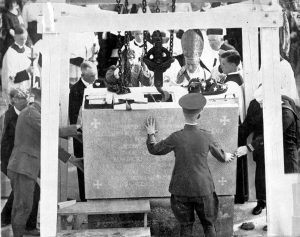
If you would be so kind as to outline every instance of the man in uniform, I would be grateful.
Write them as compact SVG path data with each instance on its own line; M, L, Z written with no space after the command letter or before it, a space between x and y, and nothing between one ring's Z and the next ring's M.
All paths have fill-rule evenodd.
M150 117L147 119L146 126L148 136L147 143L148 151L154 155L164 155L172 151L175 153L175 163L169 188L171 195L171 207L176 218L180 223L180 236L192 236L192 230L195 219L194 214L195 210L202 224L206 237L216 237L216 232L214 224L217 218L218 210L218 198L216 194L212 177L207 162L207 156L210 151L219 162L228 162L233 159L233 155L229 153L225 153L209 131L198 128L197 121L200 117L200 113L207 102L205 98L201 93L191 93L180 98L179 103L182 108L185 119L185 124L184 129L173 133L164 140L157 142L155 137L156 129L154 118Z

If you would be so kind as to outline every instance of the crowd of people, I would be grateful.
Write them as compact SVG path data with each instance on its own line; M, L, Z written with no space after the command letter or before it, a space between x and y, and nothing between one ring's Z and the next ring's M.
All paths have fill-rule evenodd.
M160 142L155 141L154 118L147 119L148 147L149 153L161 155L173 150L180 144L191 144L192 152L199 154L205 150L205 156L196 158L205 162L208 150L220 161L228 162L237 157L242 157L251 151L256 164L255 183L257 204L252 213L257 216L266 205L264 149L263 132L262 89L265 85L258 85L246 113L244 96L243 61L241 49L241 30L211 29L203 30L175 30L172 38L172 32L165 30L158 33L137 31L119 35L113 32L92 33L87 35L79 34L75 35L77 49L70 49L70 82L69 101L69 126L58 129L61 138L73 137L74 156L59 148L59 160L77 165L80 200L86 202L83 167L83 150L80 121L84 91L87 87L105 88L113 92L128 92L124 88L147 86L156 86L162 95L161 101L169 101L168 87L176 86L185 87L190 94L179 101L186 119L185 132L195 137L190 140L183 140L183 134L173 134L165 140ZM1 214L2 227L11 223L15 237L20 237L27 233L39 235L36 225L40 190L37 181L40 171L40 154L41 110L40 105L42 80L41 76L42 64L42 55L38 49L42 38L37 32L37 21L40 10L35 0L6 0L2 16L1 63L2 67L1 78L2 98L6 101L7 111L2 115L3 121L1 140L1 171L11 180L12 192ZM291 38L289 51L282 54L278 71L281 82L284 153L284 168L286 173L299 172L300 164L297 151L299 140L297 132L299 98L296 84L300 84L300 37L300 12L288 12ZM190 203L194 203L196 211L204 226L208 236L215 236L214 224L216 219L217 198L211 185L212 181L207 168L198 170L194 177L204 182L194 184L198 191L193 188L185 191L185 179L172 181L179 182L182 188L179 192L176 187L170 185L172 209L181 226L182 237L191 233L191 228L194 218L187 218L194 209L189 207ZM194 127L206 102L205 95L232 95L239 98L239 123L238 146L235 154L228 154L223 151L210 135L202 132L193 133ZM178 157L193 157L179 146L175 153L176 161L175 168L182 178L187 168ZM206 11L221 4L201 4L178 5L177 11ZM169 63L162 73L162 87L157 86L157 76L152 67L159 62ZM210 205L210 216L206 217L200 210L201 205ZM160 58L156 49L163 49L166 55L172 50L172 57ZM170 5L161 0L160 10L165 12L170 11ZM129 6L130 13L138 13L142 8L134 4ZM210 195L204 203L199 199L192 199L195 195L200 197ZM206 146L198 147L192 142L198 139ZM251 133L255 133L251 143L246 143L247 138ZM198 178L204 173L204 179ZM182 194L189 198L182 199Z

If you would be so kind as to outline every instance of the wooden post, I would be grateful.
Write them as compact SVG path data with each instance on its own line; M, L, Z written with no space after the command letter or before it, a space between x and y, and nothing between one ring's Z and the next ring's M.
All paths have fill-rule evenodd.
M42 82L42 100L41 109L42 113L41 118L41 203L40 201L41 206L40 213L41 233L47 233L48 237L56 236L57 206L57 199L58 167L58 150L59 104L59 94L60 74L58 73L60 70L60 40L59 35L52 33L47 33L42 35L45 42L45 47L42 52L43 56Z
M61 40L60 61L60 65L64 65L60 69L60 114L59 112L60 118L60 126L64 126L68 125L68 114L69 92L69 37L69 33L61 34ZM64 164L63 162L59 162L59 166L58 193L58 197L59 201L66 201L67 199L68 172L68 164ZM60 139L60 144L63 149L68 150L68 141L64 139Z
M282 187L281 185L284 174L283 142L282 117L280 86L280 78L277 77L278 73L277 73L280 56L279 55L279 32L278 28L261 28L261 37L262 79L264 92L263 93L264 138L265 158L266 180L267 210L268 235L273 235L282 236L287 235L286 230L290 220L285 209L288 209L287 205L289 205L282 194ZM282 204L286 205L284 209L278 208Z
M245 108L246 112L250 102L253 98L254 92L258 85L261 81L258 77L258 66L259 68L258 62L259 58L258 45L258 27L252 27L250 28L243 28L242 31L243 53L243 69L244 75L243 75L245 91ZM249 194L249 201L256 200L255 193L255 170L256 166L251 152L250 151L247 155L248 180ZM249 138L250 143L251 138Z
M245 104L247 109L250 102L253 98L253 94L260 82L259 78L258 77L258 71L259 67L258 63L259 59L258 44L258 28L253 27L249 28L244 28L242 29L243 51L243 68L244 76L243 74L245 89Z

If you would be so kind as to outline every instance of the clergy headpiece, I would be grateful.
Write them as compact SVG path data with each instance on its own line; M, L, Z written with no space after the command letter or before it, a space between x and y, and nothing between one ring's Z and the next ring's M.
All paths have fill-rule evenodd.
M203 51L204 43L202 34L200 30L188 30L182 35L181 42L183 54L187 62L188 61L199 61Z

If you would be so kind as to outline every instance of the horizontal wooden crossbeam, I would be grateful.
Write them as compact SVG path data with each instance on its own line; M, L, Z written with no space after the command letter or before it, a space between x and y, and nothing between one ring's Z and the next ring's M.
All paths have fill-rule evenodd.
M113 4L117 2L113 0L67 0L66 2L68 3L81 5L90 4L99 4L103 3L108 4ZM176 3L191 3L212 2L241 2L246 0L176 0ZM129 4L137 4L142 3L142 0L128 0ZM156 2L156 0L147 0L148 5L149 3L151 4ZM121 3L124 3L124 0L121 0ZM170 4L173 3L171 2L173 1L169 0Z
M259 11L248 12L241 11L234 14L228 14L228 12L217 12L212 14L204 12L174 13L158 14L153 13L147 14L113 15L107 14L90 14L85 17L83 22L82 17L70 16L63 16L57 19L55 26L55 31L59 33L66 32L91 32L114 31L144 30L169 29L189 29L198 28L202 29L209 28L231 28L254 27L279 27L282 23L282 17L280 12L271 12L267 13Z

